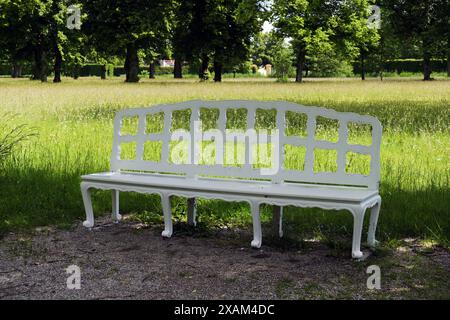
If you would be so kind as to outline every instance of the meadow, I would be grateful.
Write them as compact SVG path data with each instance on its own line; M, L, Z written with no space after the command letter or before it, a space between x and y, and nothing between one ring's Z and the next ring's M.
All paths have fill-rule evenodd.
M277 83L272 79L235 79L225 78L223 83L200 83L195 79L174 80L168 79L144 80L137 84L126 84L119 78L104 80L85 78L74 80L64 78L60 84L34 82L27 79L5 79L0 79L0 114L4 120L0 128L4 133L18 125L25 124L27 129L36 134L14 148L11 154L0 159L0 233L46 225L69 226L84 217L84 210L79 189L80 175L95 172L108 170L112 139L112 119L116 111L123 108L147 106L196 99L244 99L289 101L310 106L318 106L376 116L384 126L381 151L381 183L380 190L383 200L379 222L378 239L388 242L409 237L428 239L448 246L450 234L450 81L442 78L427 83L415 78L386 78L383 82L373 78L364 82L357 79L308 79L303 83ZM352 216L347 212L330 212L317 209L304 209L289 207L285 210L287 236L329 239L337 234L350 236L352 228ZM246 203L225 203L220 201L202 200L198 209L200 226L219 227L249 226L252 220ZM121 212L134 214L135 218L151 224L163 221L159 197L124 193L121 197ZM110 193L99 191L94 193L94 211L100 215L111 211ZM184 199L174 198L173 203L175 221L185 221L186 204ZM263 223L269 224L271 211L267 206L263 211Z

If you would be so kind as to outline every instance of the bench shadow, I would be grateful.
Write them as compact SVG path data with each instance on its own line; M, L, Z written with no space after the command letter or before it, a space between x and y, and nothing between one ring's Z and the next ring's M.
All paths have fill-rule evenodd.
M60 174L46 170L9 168L0 173L0 233L46 225L68 228L84 219L84 209L79 185L82 172L64 173ZM377 238L382 241L412 237L431 238L442 244L448 244L450 232L450 215L448 209L450 205L450 189L446 186L437 186L419 190L401 190L396 185L383 184L380 189L383 200L378 225ZM345 211L327 211L319 209L306 209L287 206L284 212L284 239L278 239L271 230L271 206L263 206L261 213L263 225L263 245L282 250L297 250L307 248L317 241L333 249L346 251L351 245L353 221L350 213ZM194 228L186 224L187 203L185 198L175 196L171 201L176 235L213 238L226 230L233 230L231 239L241 246L248 246L251 239L251 217L247 203L200 199L198 205L198 225ZM120 204L121 212L127 214L133 213L142 222L153 224L162 222L162 210L159 196L133 193L121 193ZM94 213L99 216L111 213L111 193L107 191L93 191ZM363 240L367 232L368 218L369 214L366 212Z

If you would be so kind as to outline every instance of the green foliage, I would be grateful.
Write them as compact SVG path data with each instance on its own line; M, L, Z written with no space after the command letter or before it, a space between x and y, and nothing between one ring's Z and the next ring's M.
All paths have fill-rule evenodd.
M447 0L436 0L422 1L418 0L404 1L385 0L384 4L386 15L389 19L389 25L391 29L387 31L396 37L395 38L400 41L407 39L410 42L417 44L424 62L424 80L430 80L431 71L430 60L434 57L439 57L442 53L441 49L443 43L447 43L447 51L449 50L450 28L450 20L448 14L450 11L450 2Z
M137 1L133 0L119 1L112 2L107 0L90 0L84 2L83 9L86 13L87 19L83 27L85 31L91 38L92 42L99 51L111 54L120 54L130 43L134 43L141 48L145 47L158 38L166 38L168 33L167 18L169 17L168 12L171 8L170 1Z
M207 1L193 1L190 5L189 13L183 21L185 29L179 39L180 43L188 43L186 47L190 57L197 59L206 59L209 57L213 58L215 63L219 69L229 66L236 66L248 60L250 45L253 36L257 34L261 28L262 23L260 2L255 0L237 0L227 1L219 0ZM181 44L177 44L178 51L182 51ZM187 11L188 2L182 7Z
M84 24L84 32L88 35L91 45L94 46L95 50L105 56L122 55L126 52L125 65L126 77L126 81L131 82L135 82L139 81L138 73L140 60L147 59L153 61L160 52L164 50L164 44L169 35L169 20L171 16L173 1L169 0L161 1L134 0L118 1L112 2L108 0L86 0L83 7L86 12L88 18Z
M382 70L385 72L405 73L421 73L423 70L423 59L396 59L394 60L387 60L383 62L383 66ZM447 61L439 59L431 59L431 64L434 71L439 72L446 72L447 68ZM374 63L369 60L366 66L367 72L374 73L378 73L380 69L378 64ZM353 63L353 69L355 74L360 73L360 66L359 62Z
M128 64L124 67L139 72L138 64L148 64L162 58L174 58L178 61L189 61L191 73L198 73L198 61L203 61L207 67L215 66L215 72L249 72L249 61L258 66L272 63L285 38L292 44L298 81L306 71L311 75L348 75L348 64L358 58L365 60L369 68L382 70L385 60L391 61L400 58L423 58L425 62L434 59L441 59L448 55L449 27L448 13L450 8L448 0L412 1L386 0L382 2L382 30L367 28L368 9L373 0L318 1L314 0L274 0L269 9L268 2L255 0L191 0L137 1L84 0L80 1L82 30L70 30L66 27L67 7L73 3L68 0L0 0L0 61L12 64L15 70L23 66L25 74L32 73L32 78L46 80L52 69L62 69L76 78L83 73L80 69L88 62L102 65L111 64ZM264 20L273 21L274 30L268 33L261 33L261 27Z
M275 76L279 82L287 82L289 77L292 73L293 69L292 64L292 55L293 57L292 49L288 46L285 45L280 47L280 48L275 54L273 58L273 65L275 73Z
M301 81L305 61L308 56L326 55L330 52L338 50L343 55L354 57L358 56L361 50L366 51L372 46L376 45L378 38L377 31L367 28L368 8L368 2L364 0L334 1L318 1L298 0L294 1L286 0L274 0L272 19L277 33L284 37L290 38L296 58L297 72L297 81Z
M260 32L253 39L250 52L253 63L258 66L269 64L274 64L273 60L275 55L277 55L278 51L283 49L283 38L277 35L275 32L272 31L267 33Z
M107 76L109 77L113 77L114 75L114 65L112 64L107 64Z
M11 70L12 68L11 63L4 63L0 64L0 76L10 76L11 74ZM23 76L26 75L31 75L32 73L33 66L30 63L26 62L20 62L20 65L22 69L21 75Z
M354 70L352 65L344 58L336 55L331 52L328 54L322 54L315 56L311 56L308 60L307 66L308 72L308 77L350 77L357 73L357 69ZM355 66L357 65L355 62Z

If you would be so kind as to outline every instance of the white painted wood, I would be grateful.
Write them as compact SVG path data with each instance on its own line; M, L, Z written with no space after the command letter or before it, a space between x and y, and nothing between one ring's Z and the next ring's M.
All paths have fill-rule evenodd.
M343 113L328 109L312 107L306 107L291 103L281 102L231 101L191 101L179 104L156 106L149 108L128 109L119 111L115 119L113 150L111 158L111 171L130 170L185 174L192 177L199 175L223 176L253 179L269 179L277 183L285 180L292 181L330 184L364 186L377 190L380 176L379 154L381 137L381 124L376 118L352 113ZM263 176L259 169L249 168L249 166L240 167L225 167L221 165L213 165L171 164L167 162L170 133L171 113L177 110L192 109L191 122L198 119L199 107L206 108L220 109L219 125L218 130L224 133L226 120L226 109L245 108L249 110L247 115L254 115L257 109L277 109L277 125L280 132L280 150L284 144L291 144L306 147L305 171L284 170L280 161L279 174L271 176ZM120 123L124 116L139 116L141 124L148 114L155 114L160 112L165 112L164 135L147 135L140 133L135 136L120 136ZM163 153L161 162L145 161L141 159L131 160L121 160L118 146L123 142L136 141L139 145L146 140L163 142ZM338 150L339 157L338 164L338 173L313 173L314 161L313 156L314 148ZM346 129L342 126L349 122L353 122L371 125L373 130L372 135L372 143L370 147L359 145L351 145L346 142ZM314 140L316 116L342 121L339 132L339 143ZM285 136L284 132L283 117L287 111L303 113L308 116L307 138L289 136ZM369 154L371 158L371 171L369 176L345 173L345 155L347 151ZM191 151L198 150L198 143L191 142ZM248 116L249 124L254 124L254 117ZM193 128L193 123L191 123L191 132Z
M252 216L253 226L253 239L250 245L254 248L260 248L262 243L262 234L260 218L260 203L257 201L251 201L250 204L250 208Z
M164 220L165 228L162 234L163 237L170 238L173 232L172 219L171 210L170 199L170 195L167 193L162 193L161 198L162 205L163 209Z
M282 220L283 216L283 207L275 205L273 207L273 216L272 218L273 228L276 233L278 233L279 237L282 238L283 236Z
M364 220L365 208L364 208L360 206L352 210L354 221L353 233L352 248L352 257L358 259L363 257L363 254L360 249L361 237L363 225Z
M368 245L373 248L374 246L375 248L378 243L378 242L375 238L376 227L377 225L381 204L381 197L378 197L377 200L376 204L371 208L371 212L367 240Z
M94 225L94 219L93 210L90 191L91 185L92 184L83 181L80 186L81 188L82 196L85 208L86 218L87 219L83 222L83 226L88 228L92 228Z
M258 181L231 179L200 177L193 179L184 176L164 174L130 173L112 172L101 173L82 176L83 181L106 183L117 184L115 185L127 184L139 186L154 186L163 190L167 189L199 191L204 190L211 192L229 194L236 194L267 197L280 197L292 199L300 197L306 199L320 199L326 201L338 201L359 202L364 201L378 194L377 191L365 188L361 188L307 184L293 183L285 182L281 184L275 184L268 181Z
M160 194L162 201L165 224L164 237L172 236L172 227L169 196L174 195L184 196L193 199L198 197L223 199L229 201L248 201L251 207L254 229L253 247L260 247L262 242L259 212L259 204L266 203L279 206L292 205L303 207L317 207L327 209L346 209L352 212L354 219L354 231L352 250L352 257L357 258L361 257L360 244L363 219L365 208L372 208L368 239L369 245L376 245L375 234L381 200L378 194L378 187L380 176L380 162L381 124L376 118L352 113L343 113L323 108L307 107L285 102L227 101L190 101L172 105L161 105L148 108L127 109L119 111L114 120L114 135L111 159L111 172L83 176L81 187L87 218L83 225L91 228L94 224L94 220L89 192L90 188L113 190L113 215L118 218L118 190ZM189 155L190 160L198 160L201 139L192 134L196 129L196 122L199 118L200 108L208 108L219 109L219 117L216 129L204 132L204 140L214 140L217 146L227 143L216 137L227 132L226 123L226 110L243 108L247 109L247 129L254 130L257 109L275 109L279 141L278 147L273 153L280 160L272 175L268 175L250 165L251 155L250 151L254 139L241 133L235 136L239 139L244 139L246 150L246 164L240 167L225 166L221 164L225 156L224 152L216 152L216 165L186 164L169 163L172 116L173 111L191 109ZM371 168L369 176L345 173L346 158L347 151L371 155ZM318 116L339 121L339 142L315 140L316 120ZM304 146L306 150L304 171L288 170L283 167L285 144ZM314 148L337 150L337 172L314 172ZM347 125L351 122L372 125L372 144L368 146L349 144ZM286 111L305 114L307 118L307 137L285 136ZM145 141L162 141L161 162L147 161L143 160L144 146ZM149 135L145 132L147 115L155 114L164 112L164 124L163 133ZM123 117L138 116L138 131L136 135L121 135L120 129ZM136 142L136 160L120 160L120 144L125 142ZM195 203L188 205L189 223L195 224ZM270 142L278 137L275 133L269 137ZM279 234L282 235L281 218Z
M122 218L122 217L119 212L119 191L117 190L112 190L112 219L117 222L121 220Z

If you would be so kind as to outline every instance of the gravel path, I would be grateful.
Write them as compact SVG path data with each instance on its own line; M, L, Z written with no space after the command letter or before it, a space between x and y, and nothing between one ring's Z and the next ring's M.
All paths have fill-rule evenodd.
M174 236L170 239L161 239L159 226L146 227L136 222L127 221L117 224L110 223L108 219L102 218L97 221L97 227L90 231L78 225L72 230L37 229L34 233L10 234L0 240L0 299L240 299L325 299L408 298L450 298L450 255L448 250L439 248L425 250L412 241L396 249L382 250L364 261L356 262L348 258L349 250L335 251L320 243L314 242L299 250L263 245L262 250L253 250L249 246L251 235L248 231L221 231L208 235L192 233L176 225ZM368 265L379 264L382 272L382 290L368 290L366 286ZM68 275L65 270L70 265L78 265L81 271L81 290L68 290L66 284Z

